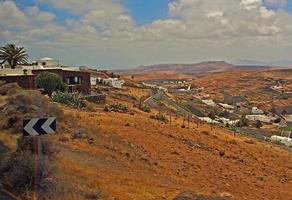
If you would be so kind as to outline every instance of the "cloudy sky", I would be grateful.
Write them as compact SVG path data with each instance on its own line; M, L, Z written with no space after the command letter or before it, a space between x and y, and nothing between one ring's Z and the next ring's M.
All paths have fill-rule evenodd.
M27 48L31 61L41 57L52 57L67 65L87 65L112 69L124 68L157 63L192 63L205 60L223 60L250 59L266 61L292 59L292 0L14 0L0 0L0 45L12 42Z

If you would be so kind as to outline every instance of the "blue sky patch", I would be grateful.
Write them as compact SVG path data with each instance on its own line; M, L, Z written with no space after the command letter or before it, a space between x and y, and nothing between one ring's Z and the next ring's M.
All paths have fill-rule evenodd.
M163 19L167 17L168 11L168 0L123 0L124 5L126 6L138 25L146 24L158 19Z

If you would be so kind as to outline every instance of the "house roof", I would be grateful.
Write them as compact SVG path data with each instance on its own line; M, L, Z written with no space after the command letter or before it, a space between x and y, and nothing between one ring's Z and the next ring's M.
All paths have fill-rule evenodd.
M277 114L285 114L283 113L288 114L292 114L292 106L285 106L283 107L277 107L276 110Z
M54 61L54 59L49 57L43 57L45 58L41 58L40 61Z

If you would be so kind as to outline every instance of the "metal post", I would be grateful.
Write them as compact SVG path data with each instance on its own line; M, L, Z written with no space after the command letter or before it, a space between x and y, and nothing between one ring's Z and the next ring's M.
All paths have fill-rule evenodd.
M34 150L35 158L35 164L34 171L35 171L33 191L34 191L33 198L34 200L38 200L38 185L40 181L41 177L40 176L40 172L41 168L40 163L40 158L42 150L42 146L41 137L39 136L37 136L33 138L34 142L34 146L35 146Z
M185 126L185 115L183 118L183 126Z

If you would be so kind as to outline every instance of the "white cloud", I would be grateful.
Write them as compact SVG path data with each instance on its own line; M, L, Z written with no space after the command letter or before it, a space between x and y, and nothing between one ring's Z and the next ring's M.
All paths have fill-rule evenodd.
M243 8L244 8L248 10L254 9L259 7L262 3L262 0L241 0L240 4L242 7Z
M44 23L53 21L54 20L56 16L53 14L49 12L40 12L38 7L37 6L34 6L27 8L25 12L26 12L27 16L31 18L33 20L39 22L44 22Z
M24 25L28 23L28 19L26 15L17 7L13 1L3 1L5 2L0 2L0 26L6 27L9 28L23 27Z
M58 53L67 61L76 62L80 64L84 62L89 64L102 62L117 66L121 63L125 65L138 65L144 62L159 62L184 61L184 62L211 58L228 59L253 56L261 58L265 57L270 58L274 56L288 56L287 51L289 41L292 42L292 15L282 10L275 11L267 8L265 3L281 3L285 1L267 0L222 0L218 1L210 0L174 0L169 2L169 16L165 19L158 19L148 24L138 26L122 4L120 0L49 0L48 2L58 9L65 10L78 18L69 18L62 24L55 21L56 16L49 12L40 11L37 6L30 7L22 11L11 1L0 2L0 40L5 41L13 40L38 49L43 48L53 56ZM260 47L264 49L272 49L277 42L277 51L272 53L265 51L259 52ZM17 27L20 31L14 31Z

